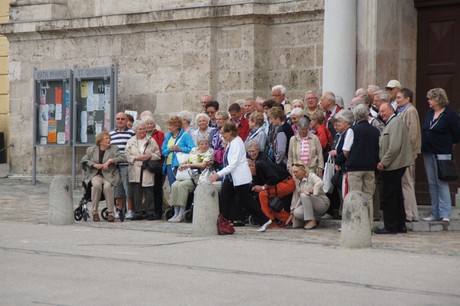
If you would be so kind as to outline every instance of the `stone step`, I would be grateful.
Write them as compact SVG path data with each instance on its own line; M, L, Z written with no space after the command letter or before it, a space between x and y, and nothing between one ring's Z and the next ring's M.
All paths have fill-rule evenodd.
M451 222L431 221L427 222L422 220L417 222L407 222L406 224L408 231L421 232L429 232L452 231L460 231L460 220L456 219L451 219ZM341 221L329 219L325 220L323 218L318 225L318 228L330 228L338 230L341 226ZM373 228L383 228L384 226L383 221L373 221Z

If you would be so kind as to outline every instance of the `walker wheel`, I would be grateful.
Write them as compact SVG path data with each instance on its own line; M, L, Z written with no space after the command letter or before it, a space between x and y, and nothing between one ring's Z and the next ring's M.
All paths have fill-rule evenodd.
M103 219L107 221L108 217L108 208L106 207L104 208L103 208L101 212L101 216Z
M81 207L77 207L74 211L74 218L76 221L80 221L81 220L83 216Z

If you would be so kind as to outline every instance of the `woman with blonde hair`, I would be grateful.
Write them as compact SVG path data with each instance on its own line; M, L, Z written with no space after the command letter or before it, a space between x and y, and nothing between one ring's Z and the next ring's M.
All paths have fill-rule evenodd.
M324 193L323 188L323 181L315 174L310 172L304 165L299 163L292 166L292 173L296 182L296 188L293 194L291 205L291 213L293 216L293 227L298 228L304 226L304 229L309 230L314 229L317 225L316 219L317 220L321 219L321 216L325 214L329 208L330 202L328 198Z

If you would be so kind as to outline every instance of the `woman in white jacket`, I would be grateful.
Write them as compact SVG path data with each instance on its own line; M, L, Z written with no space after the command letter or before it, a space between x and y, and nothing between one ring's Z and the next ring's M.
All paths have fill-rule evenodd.
M291 205L291 214L293 214L293 227L298 228L302 226L307 230L314 229L317 225L316 220L321 218L321 216L325 214L329 207L330 203L323 190L323 183L322 179L312 172L309 173L308 168L306 168L304 164L299 163L293 165L291 169L296 182L296 189L293 194Z
M224 155L223 169L210 177L211 183L223 176L223 180L221 190L221 201L222 215L226 218L232 220L232 205L235 194L237 195L242 207L245 207L257 223L261 226L257 231L264 232L272 222L261 210L260 206L254 199L251 192L252 175L246 157L246 152L244 144L241 138L237 135L238 130L233 122L225 122L221 129L222 136L227 145Z

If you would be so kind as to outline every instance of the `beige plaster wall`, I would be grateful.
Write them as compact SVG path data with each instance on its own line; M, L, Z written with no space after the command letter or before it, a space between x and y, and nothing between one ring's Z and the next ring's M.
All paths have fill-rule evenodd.
M5 141L4 145L8 145L9 129L9 119L8 115L9 111L9 88L8 71L9 73L8 62L9 46L8 41L6 37L0 34L0 132L4 133ZM8 22L8 17L9 1L0 1L0 23L4 23ZM0 143L0 150L4 148ZM9 154L6 154L7 158L9 157Z

